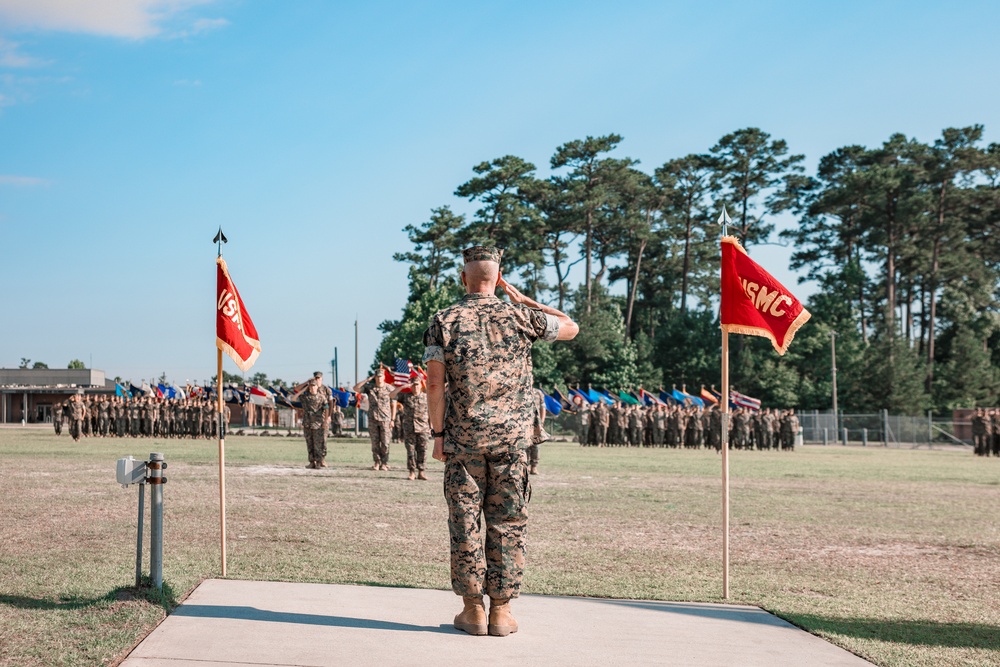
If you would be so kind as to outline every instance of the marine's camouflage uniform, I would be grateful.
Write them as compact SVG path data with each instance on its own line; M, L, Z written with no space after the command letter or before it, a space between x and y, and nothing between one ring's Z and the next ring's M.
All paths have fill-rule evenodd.
M326 412L328 408L328 403L322 392L311 393L306 391L299 396L299 400L302 406L302 423L310 464L319 461L327 456L326 439Z
M431 430L429 422L429 412L426 392L419 393L401 394L400 396L403 407L401 414L403 438L407 454L407 467L409 472L425 471L426 449Z
M53 425L56 435L61 435L64 415L64 408L63 403L59 402L53 408Z
M594 431L594 441L597 446L604 446L607 442L608 429L610 422L611 415L607 406L603 401L599 401L592 410L592 420L595 426Z
M447 408L443 449L445 453L444 493L448 501L452 589L458 596L489 596L492 600L518 597L525 560L525 536L530 488L525 450L531 443L534 407L531 347L535 339L556 340L559 321L535 309L503 302L491 294L467 294L460 302L434 315L424 336L425 350L424 362L439 361L445 366ZM480 526L480 514L486 519L485 549Z
M534 414L532 444L527 448L528 466L537 466L539 462L539 449L538 444L549 439L549 434L544 430L545 410L544 392L538 389L534 389Z
M86 407L80 400L73 400L68 405L69 427L71 437L75 441L80 438L84 420L86 416Z
M369 432L371 443L373 462L377 465L388 465L389 453L389 444L391 436L392 421L391 400L390 396L391 390L389 386L383 383L381 388L373 383L364 388L369 400Z
M331 415L331 432L333 436L340 436L342 432L343 422L343 414L338 403L334 402Z

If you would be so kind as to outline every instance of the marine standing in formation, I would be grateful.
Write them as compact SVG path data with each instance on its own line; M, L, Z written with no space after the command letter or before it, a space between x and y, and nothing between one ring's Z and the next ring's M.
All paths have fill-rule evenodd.
M64 404L61 402L57 402L53 407L53 426L56 435L61 435L62 431L64 416Z
M991 455L1000 457L1000 411L993 409L988 411L983 408L978 408L971 419L974 450L975 455L987 457Z
M368 415L373 463L372 470L389 470L389 446L392 425L395 417L395 403L390 397L391 390L385 383L383 370L381 366L377 373L358 383L354 388L355 393L363 391L368 396L369 406Z
M427 396L424 390L422 378L413 378L409 384L410 393L402 393L404 386L398 387L391 392L390 397L399 401L402 407L400 414L402 437L406 449L407 457L408 480L426 480L425 467L427 445L430 434L430 427Z
M533 390L535 411L534 412L532 443L527 450L529 473L533 475L538 473L539 453L539 444L549 439L549 435L544 429L544 424L546 412L544 399L546 394L537 388Z
M342 435L343 423L343 413L338 402L333 401L330 414L331 422L331 435L335 437Z
M576 404L581 416L581 444L595 446L661 446L699 449L706 446L720 451L722 422L720 409L715 404L704 409L675 405L625 405L619 402L609 406L604 401L589 405ZM760 411L737 408L731 412L729 445L732 449L773 449L792 450L800 427L794 410L774 411L768 408Z
M578 327L568 316L553 308L539 304L502 280L499 269L500 253L496 248L477 246L463 251L465 263L461 278L467 292L461 301L433 316L424 337L430 419L434 441L433 457L445 463L444 488L449 514L452 589L464 599L464 610L455 617L455 627L471 634L505 636L518 630L510 610L509 600L519 595L525 560L525 535L530 487L525 449L532 443L533 407L531 349L534 340L570 340L578 333ZM504 303L494 295L498 285L507 293L511 303ZM487 619L482 595L490 596L490 611ZM479 517L485 518L485 548Z
M79 441L81 435L83 423L86 417L86 409L81 396L78 394L71 397L68 408L69 416L69 429L71 437L75 441Z
M327 453L326 442L327 423L329 414L329 401L320 390L321 380L314 378L305 384L305 388L296 396L302 407L302 423L304 436L306 441L309 460L308 468L318 469L327 467L325 459Z

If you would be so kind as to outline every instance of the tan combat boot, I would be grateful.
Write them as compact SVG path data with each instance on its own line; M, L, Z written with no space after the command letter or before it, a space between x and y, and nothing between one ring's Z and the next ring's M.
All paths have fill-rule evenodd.
M457 615L454 620L454 627L473 635L480 636L487 634L487 619L482 596L463 596L464 606L463 611Z
M416 479L416 474L412 471L410 471L408 475L408 480L412 480L411 481Z
M428 479L425 474L424 471L419 471L417 475L417 479L420 480L426 480Z
M538 470L537 465L532 465L529 470L529 474L534 475L538 474Z
M319 458L317 467L321 468L325 468L329 466L325 463L325 457L324 457L320 459Z
M488 627L488 631L491 636L505 636L518 631L518 625L511 613L509 605L509 599L491 599L490 604Z

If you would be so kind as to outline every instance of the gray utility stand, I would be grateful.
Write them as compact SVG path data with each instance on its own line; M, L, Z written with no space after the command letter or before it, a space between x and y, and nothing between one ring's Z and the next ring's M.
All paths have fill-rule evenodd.
M162 453L150 453L150 461L139 461L130 456L118 460L116 474L118 483L125 488L133 484L138 485L139 494L136 551L136 564L135 575L136 587L141 586L145 485L151 485L150 540L150 578L156 588L162 590L163 512L163 486L167 480L163 473L167 466Z

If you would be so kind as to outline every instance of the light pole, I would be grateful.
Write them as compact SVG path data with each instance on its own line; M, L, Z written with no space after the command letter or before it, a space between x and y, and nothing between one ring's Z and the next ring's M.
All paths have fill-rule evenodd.
M355 382L355 386L357 386L358 380L358 320L356 314L355 327L355 374L354 378ZM359 437L360 406L357 402L357 396L356 398L355 421L355 438Z
M831 330L831 353L832 375L832 393L833 409L835 424L835 433L839 434L840 425L838 407L837 384L837 370L836 361L835 340L837 333Z

